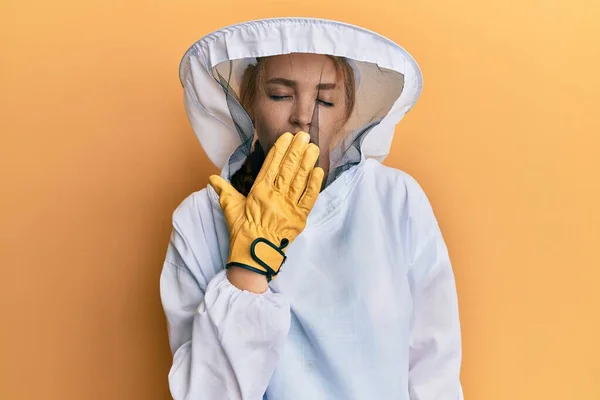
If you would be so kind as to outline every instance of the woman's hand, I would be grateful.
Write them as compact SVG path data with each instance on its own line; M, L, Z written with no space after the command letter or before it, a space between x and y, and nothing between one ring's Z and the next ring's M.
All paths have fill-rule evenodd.
M209 181L219 196L219 200L226 219L230 234L230 253L227 267L239 267L257 274L264 283L260 286L266 290L266 283L277 275L285 259L285 247L295 239L305 227L307 218L315 203L321 188L324 174L323 170L315 165L319 155L319 148L310 142L310 137L307 133L301 132L295 135L287 133L280 136L269 152L248 196L244 197L228 182L216 175L211 176ZM248 272L232 274L232 278L248 277Z

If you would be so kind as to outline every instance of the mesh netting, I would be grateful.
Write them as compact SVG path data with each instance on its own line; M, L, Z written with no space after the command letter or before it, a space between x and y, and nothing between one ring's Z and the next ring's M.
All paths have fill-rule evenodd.
M307 126L313 143L319 145L321 152L319 164L327 173L325 186L334 181L340 174L361 161L361 144L367 133L385 117L403 90L404 78L401 73L383 68L371 63L344 59L338 59L348 68L344 70L337 69L335 89L345 96L351 95L353 105L351 113L345 114L344 121L339 123L332 132L329 113L323 109L330 106L320 98L327 88L321 76L318 77L318 85L308 85L314 77L314 67L308 68L305 63L294 65L294 57L286 55L289 60L290 66L285 69L268 69L269 58L260 59L262 74L253 86L244 75L248 68L256 68L260 61L255 58L224 61L212 69L212 74L225 92L228 106L237 131L239 135L241 144L229 159L230 176L239 169L252 150L255 143L265 133L258 131L251 116L254 112L248 109L251 105L242 106L243 91L255 90L257 96L269 96L269 90L278 85L269 83L275 78L281 78L285 83L285 98L272 101L286 101L286 111L300 106L300 96L313 96L314 100L311 112L311 119ZM290 118L288 125L282 125L280 135L289 130L293 133L303 129ZM347 107L349 101L337 103L334 107ZM348 80L344 73L349 71L354 75ZM268 143L259 143L268 152ZM263 107L269 107L269 101L261 103ZM289 76L289 71L294 71L293 79ZM324 69L327 61L321 61ZM281 115L284 120L288 115ZM349 90L348 83L352 86Z

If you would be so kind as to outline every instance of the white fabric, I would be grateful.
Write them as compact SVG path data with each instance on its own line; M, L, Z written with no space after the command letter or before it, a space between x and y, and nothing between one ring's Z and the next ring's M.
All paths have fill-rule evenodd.
M384 122L369 134L370 143L362 147L370 155L344 173L321 193L304 230L287 249L288 260L265 294L255 294L237 289L228 282L224 269L229 249L229 233L215 192L210 186L187 197L173 214L173 231L160 281L161 297L167 319L173 362L168 378L173 399L316 400L463 400L459 377L461 361L461 338L456 289L448 253L429 201L416 181L403 172L382 165L374 159L387 154L395 124L414 103L420 90L420 74L403 50L376 35L360 29L324 21L287 19L252 22L223 30L197 43L181 64L188 111L195 131L212 160L226 169L228 153L239 145L221 89L201 72L226 58L249 57L260 51L319 51L385 64L385 68L402 69L412 83L404 92ZM188 102L202 97L200 108ZM260 36L261 42L249 40ZM251 49L243 43L254 43Z
M174 359L169 378L173 399L238 399L257 400L266 392L268 400L367 400L458 400L463 398L460 383L461 341L454 278L445 245L428 200L416 182L404 173L384 166L373 160L367 160L342 175L318 198L305 230L288 248L288 260L278 277L271 282L269 291L259 295L236 289L227 280L223 268L228 256L229 240L227 228L214 190L210 187L188 197L174 213L174 229L161 279L161 292L169 327L169 333Z

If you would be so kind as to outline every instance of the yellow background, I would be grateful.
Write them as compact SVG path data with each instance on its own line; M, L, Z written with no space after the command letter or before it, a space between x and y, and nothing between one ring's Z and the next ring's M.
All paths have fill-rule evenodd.
M463 382L466 398L480 400L600 400L600 23L600 3L595 0L543 1L539 0L373 1L255 1L21 1L3 0L0 6L0 256L0 399L167 399L170 356L157 284L170 230L171 213L184 197L206 185L208 174L216 172L193 135L184 114L177 70L180 57L191 43L217 28L249 19L290 15L331 18L365 26L397 41L415 56L424 72L424 91L420 102L399 127L387 164L405 170L417 178L429 195L450 249L457 277L464 342Z

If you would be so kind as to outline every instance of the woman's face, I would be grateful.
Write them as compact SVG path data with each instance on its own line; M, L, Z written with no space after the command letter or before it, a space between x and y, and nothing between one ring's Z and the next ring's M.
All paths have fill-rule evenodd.
M333 61L324 54L295 54L270 57L266 60L264 74L260 83L262 87L258 91L253 109L253 117L259 140L265 151L269 150L279 136L286 132L296 133L300 131L308 132L312 129L318 128L318 144L321 150L319 165L328 173L329 163L329 146L333 137L343 126L346 120L346 110L344 82ZM319 117L313 121L316 106ZM312 126L318 122L318 127Z

